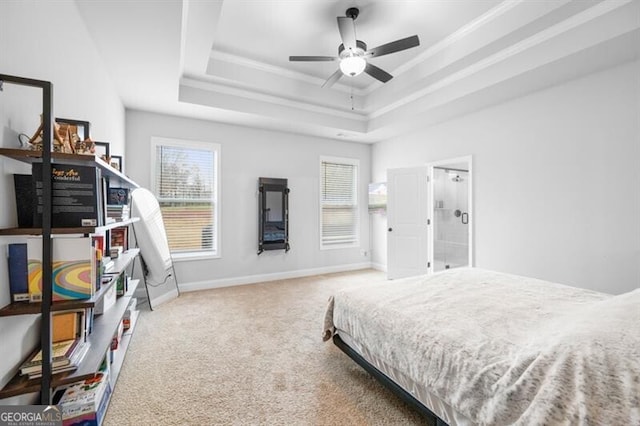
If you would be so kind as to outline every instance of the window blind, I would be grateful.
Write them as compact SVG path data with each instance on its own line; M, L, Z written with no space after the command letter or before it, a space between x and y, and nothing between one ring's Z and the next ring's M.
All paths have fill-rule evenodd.
M357 244L358 240L357 172L357 164L350 162L344 162L321 160L321 247L325 248L336 246Z
M159 202L165 224L170 250L174 253L201 252L216 252L218 244L216 236L218 223L216 186L217 182L216 157L218 153L215 147L207 148L201 144L190 146L186 144L175 145L165 144L157 144L155 148L155 192Z

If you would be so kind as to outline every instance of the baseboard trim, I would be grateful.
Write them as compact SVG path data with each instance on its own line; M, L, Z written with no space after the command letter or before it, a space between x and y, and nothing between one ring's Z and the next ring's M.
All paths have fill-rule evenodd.
M318 275L331 273L342 272L372 268L371 262L363 262L361 263L325 267L265 274L254 275L196 282L186 283L181 283L179 286L181 292L186 292L204 290L240 285L252 284L256 283L287 279ZM154 298L154 306L157 304Z
M151 304L154 309L164 303L174 299L178 297L178 290L174 288L169 291L168 292L156 297L152 297Z
M386 264L376 263L378 262L374 263L372 261L371 267L376 270L384 272L387 272L387 268Z

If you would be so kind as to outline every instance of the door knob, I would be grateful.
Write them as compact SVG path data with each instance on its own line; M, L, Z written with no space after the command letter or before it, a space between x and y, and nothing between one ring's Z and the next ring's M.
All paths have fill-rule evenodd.
M392 232L392 228L388 228L388 231L391 232Z

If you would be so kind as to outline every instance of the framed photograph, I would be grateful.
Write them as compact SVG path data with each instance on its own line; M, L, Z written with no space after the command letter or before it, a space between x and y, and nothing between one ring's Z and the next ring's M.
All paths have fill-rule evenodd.
M95 155L102 159L108 163L109 163L110 151L109 147L109 143L105 142L94 142L95 146Z
M112 155L111 157L110 164L111 166L121 172L123 172L123 160L122 156L120 156Z
M77 126L77 133L81 140L84 141L90 137L90 122L86 121L56 117L54 122L60 123L64 123L70 125Z

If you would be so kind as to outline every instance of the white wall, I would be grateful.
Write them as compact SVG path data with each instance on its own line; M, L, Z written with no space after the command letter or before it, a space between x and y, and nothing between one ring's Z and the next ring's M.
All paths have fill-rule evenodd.
M640 124L640 63L634 62L594 74L428 128L375 145L372 152L372 181L385 181L387 168L417 166L432 161L468 155L473 155L473 187L475 239L475 266L535 277L616 294L640 287ZM378 216L373 221L373 263L386 265L386 221Z
M150 189L150 138L155 136L220 143L221 147L221 258L204 260L176 262L178 280L183 288L191 289L277 278L315 272L322 272L366 265L370 259L359 251L369 248L367 201L367 186L370 176L370 145L365 145L216 123L205 121L126 110L127 147L125 166L128 175L142 186ZM361 248L324 250L319 250L319 161L322 154L360 159L360 232ZM258 232L258 177L287 178L290 189L289 204L290 235L291 251L269 251L257 256Z
M54 116L90 121L92 125L91 134L94 140L112 142L115 152L124 152L124 109L106 72L73 1L57 1L53 2L24 0L26 1L0 1L0 73L49 81L53 83ZM18 148L17 133L32 135L38 126L42 110L41 93L35 89L5 84L5 91L0 93L0 146ZM0 386L4 385L14 373L18 365L36 345L39 337L37 315L0 318ZM12 174L17 172L30 173L29 167L8 159L0 158L0 199L7 201L0 204L0 227L17 226L15 207ZM0 254L0 307L10 303L6 256ZM33 398L33 395L0 401L2 403L25 403ZM0 253L6 253L6 244L11 241L7 238L0 238Z

